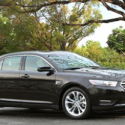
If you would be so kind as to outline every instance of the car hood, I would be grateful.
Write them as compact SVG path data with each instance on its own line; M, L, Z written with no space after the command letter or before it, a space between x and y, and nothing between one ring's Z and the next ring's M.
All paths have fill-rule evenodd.
M125 77L125 70L115 69L111 68L99 67L94 68L96 67L92 68L85 68L74 70L77 71L84 72L94 74L104 75L108 76L119 77Z

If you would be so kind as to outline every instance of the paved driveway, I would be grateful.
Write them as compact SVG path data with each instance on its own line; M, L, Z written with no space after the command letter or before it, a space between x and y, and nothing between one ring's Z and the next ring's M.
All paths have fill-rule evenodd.
M74 120L67 118L63 112L54 111L46 110L32 110L21 108L1 108L0 111L0 125L125 125L125 112L113 113L94 113L91 117L91 118L84 120Z

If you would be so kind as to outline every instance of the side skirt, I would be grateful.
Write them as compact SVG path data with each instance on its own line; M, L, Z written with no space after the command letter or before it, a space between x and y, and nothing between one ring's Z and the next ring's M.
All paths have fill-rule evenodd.
M1 98L0 101L0 106L3 107L18 107L33 108L37 108L50 109L54 109L58 110L59 108L59 106L57 105L53 105L53 103L48 101L44 101L30 100L25 100L13 99L9 99Z

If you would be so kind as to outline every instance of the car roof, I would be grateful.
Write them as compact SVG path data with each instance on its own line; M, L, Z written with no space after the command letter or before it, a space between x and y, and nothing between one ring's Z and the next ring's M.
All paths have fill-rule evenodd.
M62 54L71 53L73 52L63 51L20 51L22 52L17 52L5 54L1 56L0 57L10 56L15 55L20 55L23 54L21 55L28 54L37 54L41 55L50 54Z

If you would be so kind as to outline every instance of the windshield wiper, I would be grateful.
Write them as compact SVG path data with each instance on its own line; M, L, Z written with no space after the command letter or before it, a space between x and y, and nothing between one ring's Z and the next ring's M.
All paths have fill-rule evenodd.
M71 70L80 69L84 67L73 67L64 69L65 70Z
M87 66L94 69L95 67L95 69L98 68L103 68L100 66Z

